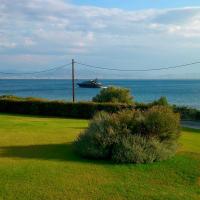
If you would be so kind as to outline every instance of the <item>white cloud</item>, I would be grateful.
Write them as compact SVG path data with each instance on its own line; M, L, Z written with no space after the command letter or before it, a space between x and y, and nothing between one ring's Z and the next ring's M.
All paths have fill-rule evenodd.
M31 38L27 37L27 39L26 37L24 42L25 46L29 47L35 45L36 44Z
M14 48L18 45L17 44L5 36L3 35L5 34L0 33L0 50L6 48L11 49L9 48Z
M160 20L155 20L156 22L150 24L150 28L162 32L164 35L164 33L168 33L171 35L176 35L185 37L190 38L196 37L200 38L200 8L182 8L184 9L179 9L175 10L175 9L165 11L164 18L166 20L163 20L163 14L156 17ZM176 11L178 14L179 15L175 15ZM162 18L162 20L161 20L158 18ZM169 14L172 13L172 15Z
M10 1L6 0L0 0L0 55L34 55L72 55L81 56L86 55L91 57L95 55L104 58L108 57L114 60L120 56L132 61L132 54L143 57L149 53L151 54L153 48L160 52L163 48L170 54L172 48L174 52L177 48L177 52L181 48L194 48L192 47L200 48L197 44L200 42L200 8L193 8L165 9L159 10L159 9L128 11L120 9L101 8L90 6L79 6L70 4L63 0L14 0Z

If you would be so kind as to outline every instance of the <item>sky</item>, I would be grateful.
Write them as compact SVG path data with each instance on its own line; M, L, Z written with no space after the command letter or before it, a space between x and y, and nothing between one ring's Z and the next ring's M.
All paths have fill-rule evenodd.
M83 1L79 0L14 0L10 1L6 0L0 0L0 72L30 72L42 70L68 63L69 63L73 57L76 61L96 66L121 69L145 69L165 67L193 62L200 61L200 1L198 0L128 0L87 0ZM98 78L157 79L200 79L200 65L196 65L184 68L149 72L114 72L87 68L76 64L76 78ZM70 78L71 73L70 68L61 70L37 76L44 78ZM32 78L38 78L35 74ZM6 78L11 77L6 74Z
M144 9L159 8L157 9L164 8L173 8L182 7L195 6L199 6L200 4L198 0L172 0L174 1L166 0L126 0L122 1L122 0L84 0L85 1L79 0L70 1L70 2L73 3L80 5L90 5L107 8L119 8L127 10Z

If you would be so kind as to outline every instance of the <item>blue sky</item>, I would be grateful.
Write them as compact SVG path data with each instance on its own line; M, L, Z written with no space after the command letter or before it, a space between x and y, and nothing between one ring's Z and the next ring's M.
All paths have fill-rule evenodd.
M71 2L80 5L92 5L102 7L111 8L115 7L129 10L138 9L161 8L173 8L182 7L195 6L199 6L200 4L199 0L83 0L85 1L79 0L71 0Z
M192 62L199 61L200 43L200 2L196 0L175 0L171 1L163 0L141 0L133 1L107 0L87 1L73 0L14 0L10 1L4 0L0 0L0 11L1 15L0 22L0 71L21 72L44 70L50 67L60 65L67 63L74 57L77 61L102 67L114 67L120 69L144 69L166 67ZM106 71L88 69L77 65L76 72L78 78L131 78L135 79L148 78L160 78L164 79L173 78L196 78L200 79L200 64L186 68L154 72L142 73L114 73ZM65 70L50 74L44 74L43 77L70 78L70 70Z

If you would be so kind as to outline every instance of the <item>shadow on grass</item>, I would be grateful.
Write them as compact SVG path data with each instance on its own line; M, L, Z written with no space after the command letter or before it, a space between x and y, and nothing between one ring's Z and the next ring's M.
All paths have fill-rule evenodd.
M108 161L101 161L84 159L77 155L74 150L73 145L73 143L68 143L66 144L45 144L39 145L19 146L10 146L0 147L0 158L19 158L30 159L47 160L68 161L79 162L84 163L88 163L93 164L91 163L98 164L112 164Z
M62 119L66 120L68 119L77 120L81 120L88 121L89 119L70 117L61 116L51 115L47 115L31 114L20 114L13 112L14 113L10 112L0 112L0 116L4 116L17 117L33 118L49 119Z
M105 160L95 160L87 159L83 158L76 154L73 147L73 143L68 143L64 144L43 144L39 145L19 146L10 146L0 147L0 158L15 158L40 160L64 162L71 162L84 164L95 165L101 165L108 166L112 169L114 165L117 165L129 167L136 167L137 169L146 170L150 170L153 168L157 168L163 165L167 167L168 166L172 166L174 169L174 166L178 167L183 166L188 162L191 163L195 163L191 165L197 165L196 162L200 163L199 156L200 154L198 154L191 152L182 152L178 154L177 155L177 156L165 161L153 163L151 164L116 164L111 161Z
M82 159L76 155L73 151L73 144L71 143L67 143L69 144L45 144L39 145L19 146L10 146L0 147L0 157L26 158L30 159L34 159L53 160L70 161L74 161Z

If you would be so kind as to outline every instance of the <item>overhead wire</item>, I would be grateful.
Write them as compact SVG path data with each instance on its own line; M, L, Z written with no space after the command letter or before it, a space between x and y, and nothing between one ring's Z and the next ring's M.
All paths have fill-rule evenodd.
M75 62L78 64L86 67L98 69L105 70L114 71L129 72L141 72L156 71L166 70L170 69L181 68L193 65L200 64L200 61L196 61L198 62L195 62L184 64L172 66L166 67L155 68L145 69L118 69L120 68L124 68L121 66L116 67L118 68L101 67L87 64L79 62Z
M156 68L142 69L121 69L123 68L125 67L119 66L114 68L106 67L101 67L93 65L87 64L80 62L75 61L75 63L76 63L83 66L96 69L107 70L112 71L129 72L141 72L156 71L167 70L171 69L180 68L186 67L198 64L200 64L200 61L193 62L179 65L164 67ZM53 71L57 71L55 70L61 69L72 64L71 62L60 66L59 66L44 70L32 72L4 72L0 71L0 74L13 75L25 75L38 74ZM122 68L120 69L118 68Z
M61 69L69 65L71 65L71 63L66 63L68 64L60 65L62 66L53 67L49 69L39 71L31 72L4 72L0 71L0 74L13 75L26 75L37 74L53 71L57 71L55 70Z

